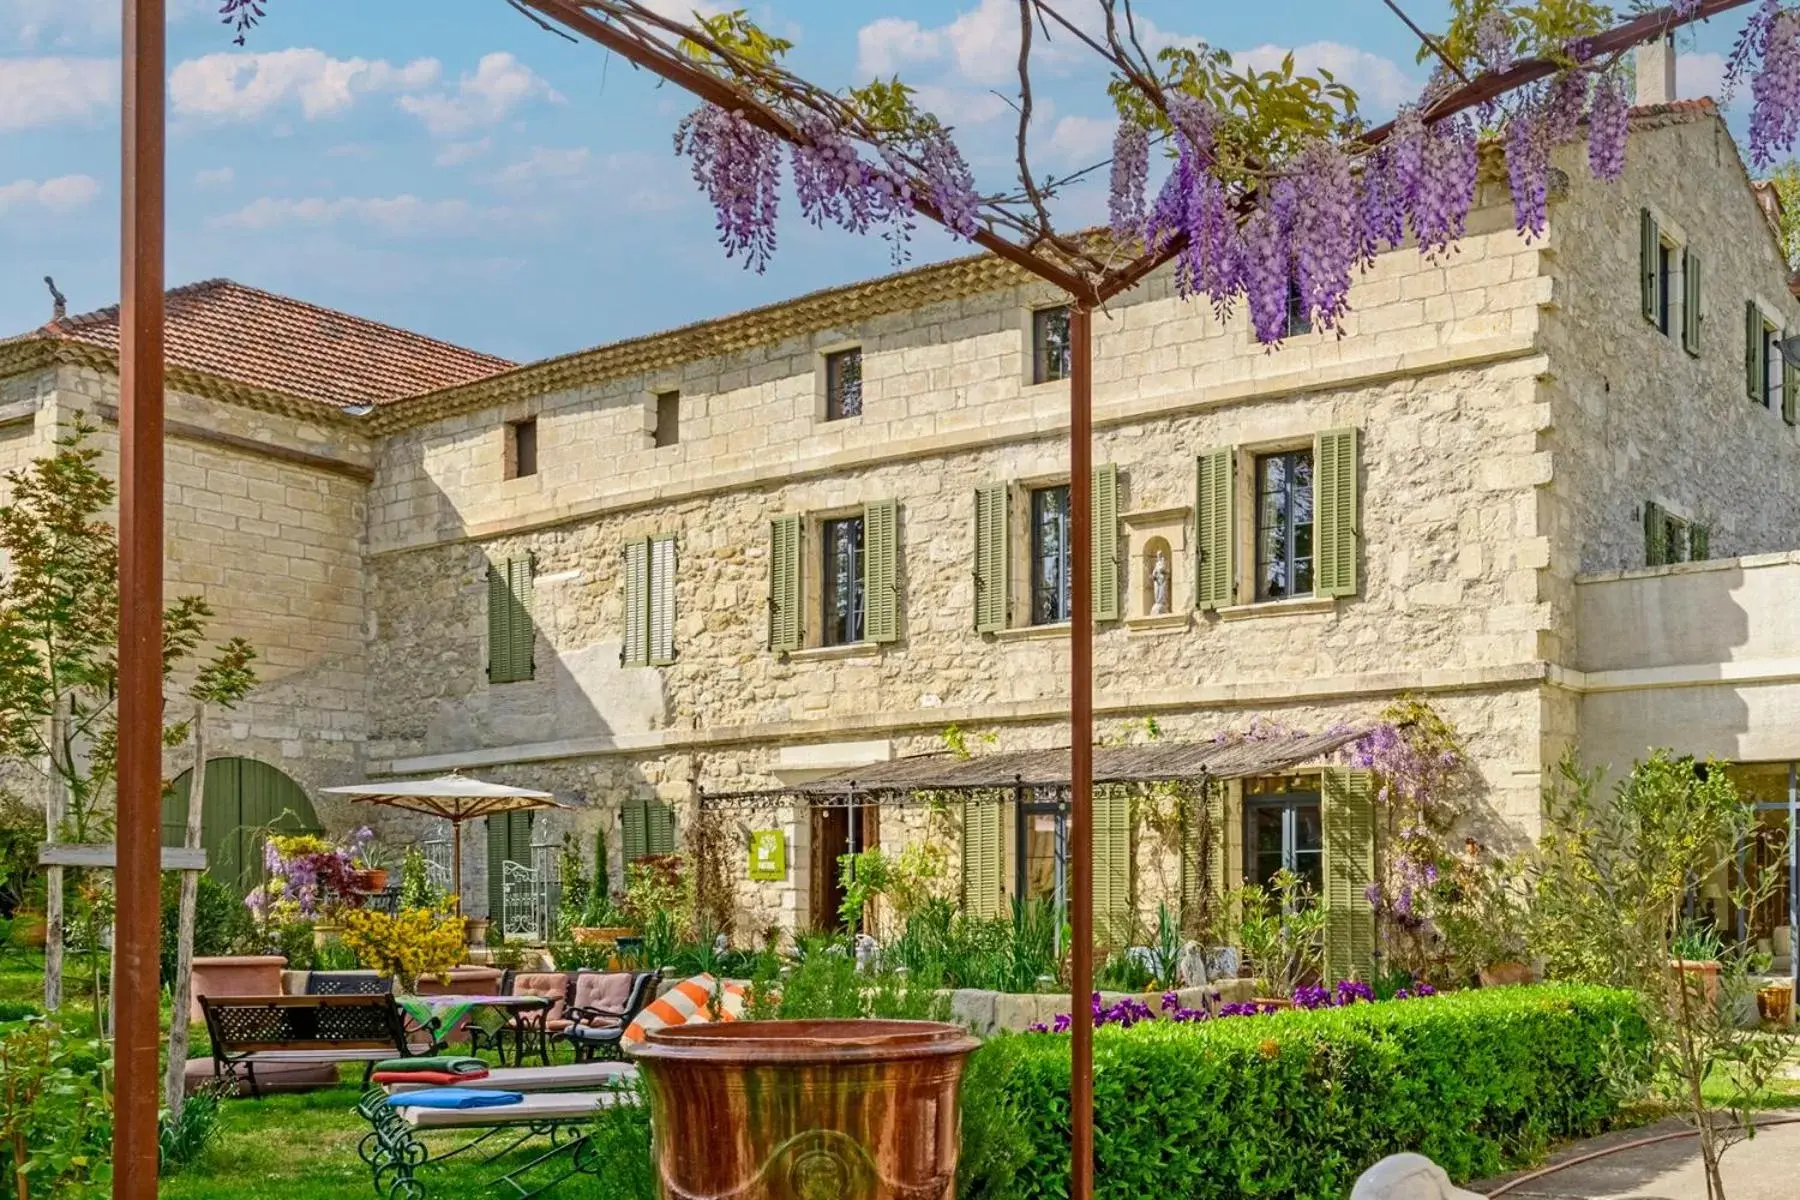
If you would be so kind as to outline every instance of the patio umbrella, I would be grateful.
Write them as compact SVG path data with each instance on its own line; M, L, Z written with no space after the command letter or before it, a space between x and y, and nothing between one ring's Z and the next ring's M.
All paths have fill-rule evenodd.
M452 887L456 894L458 915L462 906L461 867L462 824L466 821L509 812L572 807L547 792L509 786L452 774L434 779L375 783L321 789L327 794L348 796L353 802L382 805L442 818L450 822L453 830Z

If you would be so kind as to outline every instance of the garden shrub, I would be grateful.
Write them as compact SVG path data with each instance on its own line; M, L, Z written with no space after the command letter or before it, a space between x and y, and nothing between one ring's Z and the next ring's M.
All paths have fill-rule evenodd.
M1554 985L1465 992L1396 1004L1375 1004L1183 1025L1161 1021L1095 1032L1096 1195L1113 1200L1155 1196L1339 1200L1365 1167L1387 1154L1413 1150L1431 1157L1457 1179L1478 1178L1541 1154L1553 1140L1594 1133L1614 1117L1620 1097L1607 1080L1609 1047L1637 1048L1646 1035L1631 994L1603 989ZM1029 1198L1067 1196L1070 1066L1068 1037L1030 1034L997 1036L976 1053L975 1070L1003 1077L1002 1095L1029 1135L1033 1153L1013 1175ZM965 1113L965 1125L992 1125L983 1114ZM978 1186L964 1188L968 1197L1005 1194ZM979 1086L968 1101L983 1104Z
M198 879L196 896L193 953L195 957L210 957L242 952L256 940L255 923L244 902L230 889L203 874ZM167 985L173 982L177 963L180 879L179 873L164 874L161 895L161 922L160 963L162 984Z

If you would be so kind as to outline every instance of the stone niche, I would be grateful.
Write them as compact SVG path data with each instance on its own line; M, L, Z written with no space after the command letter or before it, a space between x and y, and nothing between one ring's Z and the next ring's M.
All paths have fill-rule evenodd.
M1191 549L1192 508L1180 507L1124 513L1121 518L1125 531L1122 562L1126 598L1124 622L1128 629L1146 631L1179 631L1189 626L1193 602L1194 566ZM1156 603L1160 560L1163 568L1167 603L1160 612Z

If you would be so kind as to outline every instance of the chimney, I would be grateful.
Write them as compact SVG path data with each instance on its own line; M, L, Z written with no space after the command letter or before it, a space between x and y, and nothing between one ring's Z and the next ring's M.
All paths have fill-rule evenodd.
M60 321L67 316L67 302L63 294L59 291L54 283L53 278L47 275L43 278L53 298L53 311L52 322Z
M1672 34L1636 46L1634 57L1636 84L1635 104L1640 107L1671 104L1677 98L1676 83L1676 52Z

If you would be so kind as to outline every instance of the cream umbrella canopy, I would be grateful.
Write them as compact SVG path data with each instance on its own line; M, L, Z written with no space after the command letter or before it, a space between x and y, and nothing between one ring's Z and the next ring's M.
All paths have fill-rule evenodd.
M463 822L509 812L573 807L547 792L509 786L452 774L434 779L365 784L320 789L326 794L346 796L356 803L381 805L445 819L452 824L453 833L452 887L456 894L458 915L462 910L461 855Z

